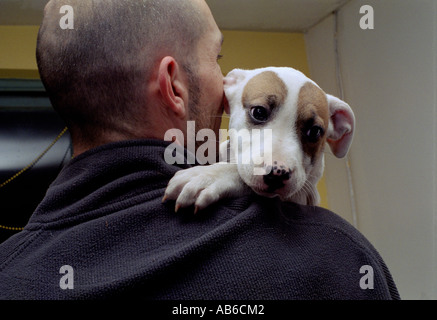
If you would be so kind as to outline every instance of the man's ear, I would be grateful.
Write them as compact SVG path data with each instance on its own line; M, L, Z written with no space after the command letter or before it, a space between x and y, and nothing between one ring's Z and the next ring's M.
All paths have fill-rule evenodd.
M188 101L188 94L189 90L187 81L179 65L173 57L166 56L162 59L159 66L158 76L159 88L164 104L174 112L179 118L184 118L187 113Z
M343 158L347 153L352 142L355 126L355 117L353 112L349 105L343 101L331 95L327 94L328 106L329 106L330 118L328 131L327 142L336 158Z

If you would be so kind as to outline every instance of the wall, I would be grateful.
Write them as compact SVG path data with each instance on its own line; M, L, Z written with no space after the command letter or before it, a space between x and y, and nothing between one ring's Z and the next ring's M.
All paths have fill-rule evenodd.
M353 0L340 10L338 17L338 50L345 97L355 111L357 122L357 130L350 154L351 168L359 230L372 242L389 267L403 299L437 299L437 180L436 176L437 166L437 2L432 0L411 1L407 0L368 0L364 3L359 0ZM331 16L307 32L305 37L311 73L315 81L337 94L334 46L334 28L335 18ZM331 208L351 220L351 207L349 199L334 194L338 191L348 190L345 162L339 165L329 157L327 164L326 184ZM374 9L375 23L374 30L361 30L359 26L360 15L359 10L363 4L371 5Z
M293 33L255 32L222 30L225 39L222 52L224 58L220 63L223 73L226 74L234 68L251 69L272 66L287 66L292 67L301 71L309 76L309 71L304 38L303 34Z
M37 26L0 26L0 78L39 79L37 68L35 55L37 35L39 27Z

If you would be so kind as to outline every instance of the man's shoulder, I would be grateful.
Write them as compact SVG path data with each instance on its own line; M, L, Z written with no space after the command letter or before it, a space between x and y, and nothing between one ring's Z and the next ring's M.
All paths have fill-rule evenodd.
M268 199L255 196L249 206L239 214L254 220L252 225L244 232L251 234L249 246L254 246L258 252L262 248L267 248L264 253L270 261L281 261L284 270L292 269L294 274L298 274L302 283L314 283L320 280L320 285L312 290L310 294L321 294L318 298L324 298L373 299L377 298L386 299L395 299L400 298L387 266L377 250L365 236L356 228L337 214L325 208L301 205L294 203L282 202L276 199ZM359 286L360 280L363 276L361 272L363 267L371 267L374 274L376 290L364 290Z
M289 202L281 202L280 207L280 212L284 220L290 223L295 223L307 225L324 226L328 228L344 230L347 233L359 233L358 230L342 217L330 210L319 206L310 206Z
M254 212L258 211L257 218L263 223L270 224L292 239L296 239L300 237L308 246L319 246L321 242L326 243L343 248L343 252L347 251L361 254L368 255L375 259L380 260L379 254L375 248L371 243L360 231L339 215L325 208L314 206L301 205L296 203L279 201L278 199L268 199L256 196L252 198L251 205L246 208L250 212Z
M293 224L308 228L312 230L311 232L319 232L329 237L338 237L347 239L363 249L376 252L376 250L367 238L356 228L350 223L336 213L326 208L315 206L306 206L293 203L281 202L281 214L284 221L288 224Z

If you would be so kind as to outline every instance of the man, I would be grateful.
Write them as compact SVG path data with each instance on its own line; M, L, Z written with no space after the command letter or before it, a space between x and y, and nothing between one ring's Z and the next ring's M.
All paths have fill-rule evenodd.
M195 299L399 299L397 290L386 266L376 251L363 236L336 215L320 208L306 207L254 195L222 201L195 216L188 209L174 213L174 204L161 202L166 185L175 172L188 165L172 165L164 162L164 151L171 142L163 142L167 130L178 129L186 134L187 120L195 120L197 129L208 128L218 131L224 102L223 79L217 60L223 38L204 0L67 0L52 0L47 5L37 44L37 56L40 73L54 107L68 124L73 140L75 156L53 183L24 230L0 246L0 299L92 299L99 298ZM59 28L61 5L70 5L74 10L74 29ZM187 153L182 147L187 141L179 139L181 156Z

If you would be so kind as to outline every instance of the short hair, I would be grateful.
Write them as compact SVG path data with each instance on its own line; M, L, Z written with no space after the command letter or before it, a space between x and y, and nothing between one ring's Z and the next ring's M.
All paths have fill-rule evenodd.
M89 139L98 138L107 130L125 130L126 123L135 123L137 106L144 104L144 89L153 67L157 60L167 55L173 56L188 71L189 81L194 82L196 50L197 44L202 35L206 23L199 9L191 1L167 0L51 0L46 7L43 21L38 34L36 56L41 79L48 93L53 106L71 129L80 129L81 134ZM59 9L64 5L69 5L73 8L74 29L61 29L59 22L63 15Z

